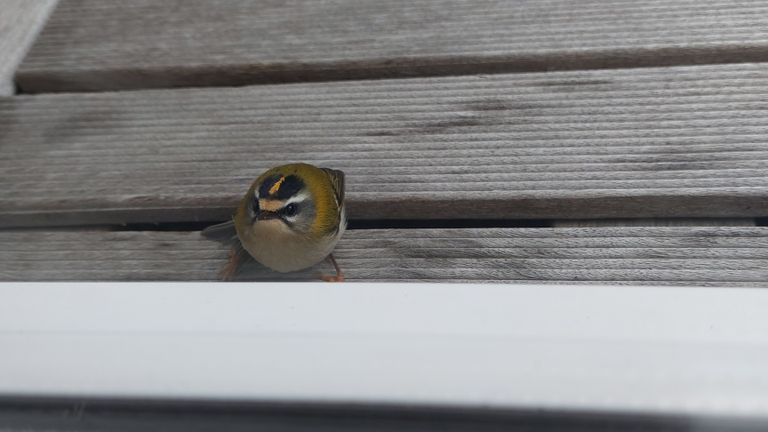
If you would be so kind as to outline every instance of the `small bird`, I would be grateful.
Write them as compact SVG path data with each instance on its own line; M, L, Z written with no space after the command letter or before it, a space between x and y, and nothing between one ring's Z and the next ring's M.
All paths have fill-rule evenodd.
M228 262L218 275L223 279L231 280L235 275L241 263L250 257L269 268L279 272L289 272L308 268L328 258L335 268L336 276L321 276L324 281L344 281L344 276L331 253L347 227L344 203L345 174L341 171L327 168L321 168L305 163L295 163L275 167L268 170L256 179L240 202L232 221L208 227L202 232L207 237L220 240L224 239L233 240L235 244L230 251Z

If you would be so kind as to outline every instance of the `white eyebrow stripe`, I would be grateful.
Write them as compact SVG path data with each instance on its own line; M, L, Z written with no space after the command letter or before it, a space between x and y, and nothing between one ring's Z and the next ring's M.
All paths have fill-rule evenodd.
M305 191L292 197L287 200L286 200L284 205L286 206L292 203L300 203L309 199L310 197L309 193Z

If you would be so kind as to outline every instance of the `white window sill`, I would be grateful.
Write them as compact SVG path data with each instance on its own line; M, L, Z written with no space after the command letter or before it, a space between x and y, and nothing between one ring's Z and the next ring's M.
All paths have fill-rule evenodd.
M90 283L0 283L0 395L208 399L303 402L307 401L441 405L476 407L555 409L768 418L768 290L753 289L440 284Z

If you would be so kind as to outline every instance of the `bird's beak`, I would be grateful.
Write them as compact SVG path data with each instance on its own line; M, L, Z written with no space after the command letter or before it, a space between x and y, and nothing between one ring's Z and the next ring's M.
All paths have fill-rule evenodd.
M256 220L260 220L262 221L267 220L278 219L279 218L279 214L277 212L267 211L260 211L255 217Z

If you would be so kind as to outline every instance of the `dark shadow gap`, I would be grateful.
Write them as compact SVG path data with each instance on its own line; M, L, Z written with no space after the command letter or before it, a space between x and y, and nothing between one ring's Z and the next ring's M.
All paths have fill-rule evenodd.
M476 228L541 228L606 227L687 227L735 227L742 226L747 227L750 225L737 225L730 223L706 223L710 221L718 222L718 218L680 219L691 223L675 223L676 218L662 218L657 221L667 223L654 223L655 219L580 219L575 221L542 219L369 219L354 219L348 221L348 230L395 229L417 229ZM85 231L92 230L115 231L127 231L190 232L199 231L223 221L199 221L193 222L133 223L117 225L90 225L37 227L6 227L0 228L0 232L41 231ZM768 226L768 217L755 218L755 226L762 227Z
M19 94L98 92L152 89L213 87L236 87L271 84L414 78L487 74L614 69L724 64L768 61L768 46L739 44L732 45L701 47L676 47L592 50L584 52L527 53L500 55L440 56L417 59L405 58L353 60L307 64L279 63L264 65L241 64L159 67L146 67L134 69L107 69L70 71L46 70L25 71L23 65L14 78Z
M278 430L288 432L358 431L401 432L432 431L552 431L716 431L759 431L768 426L765 419L738 418L640 413L605 412L582 410L473 408L464 406L440 406L350 403L346 404L301 402L293 403L187 400L142 400L11 397L2 397L0 401L0 429L7 430L41 431L62 430L95 431L99 430L124 431L164 430L169 431L255 431Z
M550 220L500 220L496 219L480 220L449 219L441 220L394 219L390 220L349 220L347 230L380 229L417 229L440 228L544 228L553 226ZM173 223L134 223L117 226L101 227L113 231L199 231L219 222L175 222Z

